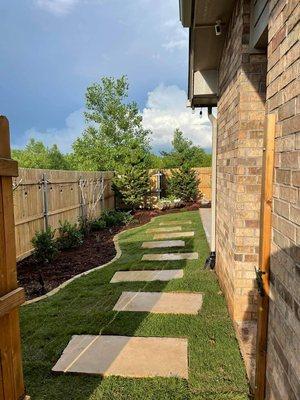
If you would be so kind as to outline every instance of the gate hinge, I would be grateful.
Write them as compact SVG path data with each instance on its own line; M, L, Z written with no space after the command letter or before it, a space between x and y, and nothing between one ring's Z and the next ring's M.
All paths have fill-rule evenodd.
M256 277L257 287L259 294L262 297L264 297L265 293L263 285L263 282L262 277L266 272L261 271L259 268L255 268Z

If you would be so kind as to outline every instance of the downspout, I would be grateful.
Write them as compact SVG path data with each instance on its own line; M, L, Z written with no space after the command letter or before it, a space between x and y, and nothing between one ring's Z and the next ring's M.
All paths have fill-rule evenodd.
M208 117L211 123L212 127L212 171L211 206L211 252L205 263L205 268L214 269L215 265L216 257L216 200L217 166L217 119L212 113L212 107L208 107Z

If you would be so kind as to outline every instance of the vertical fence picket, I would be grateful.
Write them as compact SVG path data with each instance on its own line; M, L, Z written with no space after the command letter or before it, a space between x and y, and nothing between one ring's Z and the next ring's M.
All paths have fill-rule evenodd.
M0 371L1 375L0 382L0 394L1 400L15 400L24 399L25 393L23 378L21 352L21 345L19 325L19 307L24 301L24 290L18 287L16 272L15 229L14 224L13 201L12 176L18 176L18 169L17 164L11 158L8 120L4 117L0 115L0 278Z
M47 230L49 227L49 212L48 193L48 184L47 177L45 173L43 173L42 178L43 197L44 223L45 230Z

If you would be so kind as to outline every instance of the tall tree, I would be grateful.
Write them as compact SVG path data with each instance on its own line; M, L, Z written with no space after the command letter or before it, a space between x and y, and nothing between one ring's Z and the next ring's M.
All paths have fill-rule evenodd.
M178 129L175 129L172 143L173 149L169 152L162 152L163 162L164 168L174 168L184 166L189 168L194 167L202 167L211 165L211 155L206 153L200 146L193 145L192 141L183 137L183 132Z
M103 77L99 83L95 83L87 88L86 97L86 105L87 111L85 115L88 126L81 137L77 139L73 145L73 163L78 169L93 170L114 170L118 171L128 160L133 148L140 153L145 155L142 157L145 167L149 159L149 137L150 131L143 128L142 123L142 117L135 102L127 102L128 92L128 82L126 77L122 76L121 78L117 79L110 77Z

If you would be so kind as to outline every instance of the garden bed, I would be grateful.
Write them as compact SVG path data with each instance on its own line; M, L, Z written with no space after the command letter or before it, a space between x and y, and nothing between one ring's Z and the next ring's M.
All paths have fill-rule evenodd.
M195 203L180 209L172 209L163 211L155 210L144 210L135 212L134 216L134 220L125 226L120 226L104 229L97 232L93 232L86 236L82 245L75 249L61 251L56 259L50 264L40 264L35 261L32 255L17 263L17 267L18 281L20 286L24 287L27 300L33 299L44 294L49 292L74 276L106 263L110 261L116 255L116 251L113 240L114 236L123 230L142 225L148 223L153 217L168 213L192 210L199 208L199 204Z

